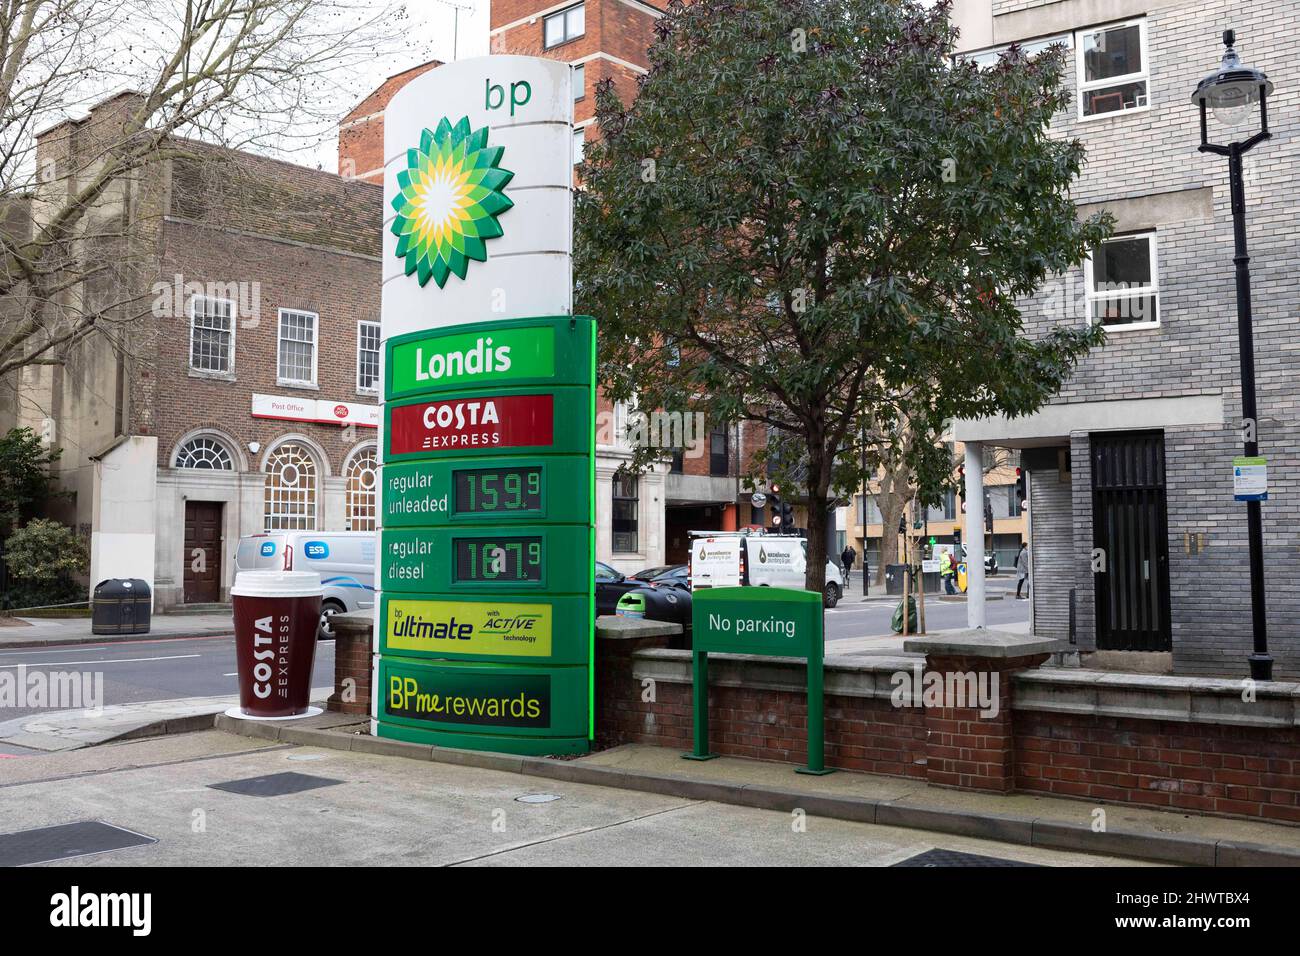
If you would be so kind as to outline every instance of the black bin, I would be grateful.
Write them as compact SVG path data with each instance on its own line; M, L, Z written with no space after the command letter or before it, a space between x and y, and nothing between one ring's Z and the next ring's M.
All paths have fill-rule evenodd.
M639 588L626 593L620 598L616 611L620 615L680 624L684 634L670 639L670 647L677 649L690 649L690 636L692 624L692 596L688 590L669 586Z
M886 566L885 582L887 595L902 595L904 590L904 579L908 569L906 564L891 564Z
M151 591L147 582L141 579L108 579L97 584L94 590L92 604L92 634L147 634L151 629Z

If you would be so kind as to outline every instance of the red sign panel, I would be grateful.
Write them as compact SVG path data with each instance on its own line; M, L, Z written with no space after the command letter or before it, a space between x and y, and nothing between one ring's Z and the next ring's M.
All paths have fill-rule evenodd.
M553 442L553 395L547 394L473 397L420 403L392 408L389 441L390 453L395 455L434 451L459 451L488 448L551 446Z

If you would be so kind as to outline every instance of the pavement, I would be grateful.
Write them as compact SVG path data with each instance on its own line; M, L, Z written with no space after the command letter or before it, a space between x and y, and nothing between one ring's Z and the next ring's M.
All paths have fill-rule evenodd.
M218 613L171 615L152 615L148 634L124 635L96 635L91 633L91 617L64 618L0 618L0 649L50 646L87 643L99 644L135 641L148 638L230 635L234 633L232 612L227 611Z
M208 731L106 745L87 750L0 761L0 819L8 832L96 819L153 839L145 845L56 861L54 866L287 866L390 865L419 866L894 865L934 848L1048 866L1131 865L1127 859L833 817L811 806L800 812L571 780L543 779L510 770L412 760ZM277 796L242 795L213 787L285 773L303 774L315 788ZM562 768L574 762L549 761Z
M998 842L1007 846L1088 852L1104 857L1206 866L1265 865L1300 866L1300 827L1027 794L996 794L932 787L919 780L841 771L823 776L802 775L791 765L727 757L704 762L683 760L680 751L635 743L568 760L526 757L434 747L368 737L368 722L334 712L290 723L271 724L216 718L217 729L283 743L405 758L420 762L508 771L545 779L547 788L559 781L614 787L789 813L798 808L809 814L875 825L898 826Z

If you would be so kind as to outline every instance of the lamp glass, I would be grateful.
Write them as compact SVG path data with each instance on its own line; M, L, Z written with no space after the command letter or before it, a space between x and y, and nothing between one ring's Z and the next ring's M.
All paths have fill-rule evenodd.
M1258 99L1258 86L1252 83L1237 83L1221 83L1210 90L1207 98L1210 110L1217 122L1232 130L1239 130L1249 125L1253 120L1256 110L1255 105Z

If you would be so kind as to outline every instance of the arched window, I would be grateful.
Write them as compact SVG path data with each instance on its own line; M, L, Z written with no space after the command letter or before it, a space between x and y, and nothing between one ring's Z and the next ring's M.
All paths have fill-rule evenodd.
M215 439L208 437L197 437L185 443L177 452L173 467L216 470L234 470L232 458L225 446Z
M376 507L377 455L375 447L371 446L358 451L347 465L346 474L346 530L361 531L374 530L376 526Z
M316 526L317 468L315 459L305 445L299 442L288 441L275 448L266 462L267 479L265 489L265 530L314 530Z

